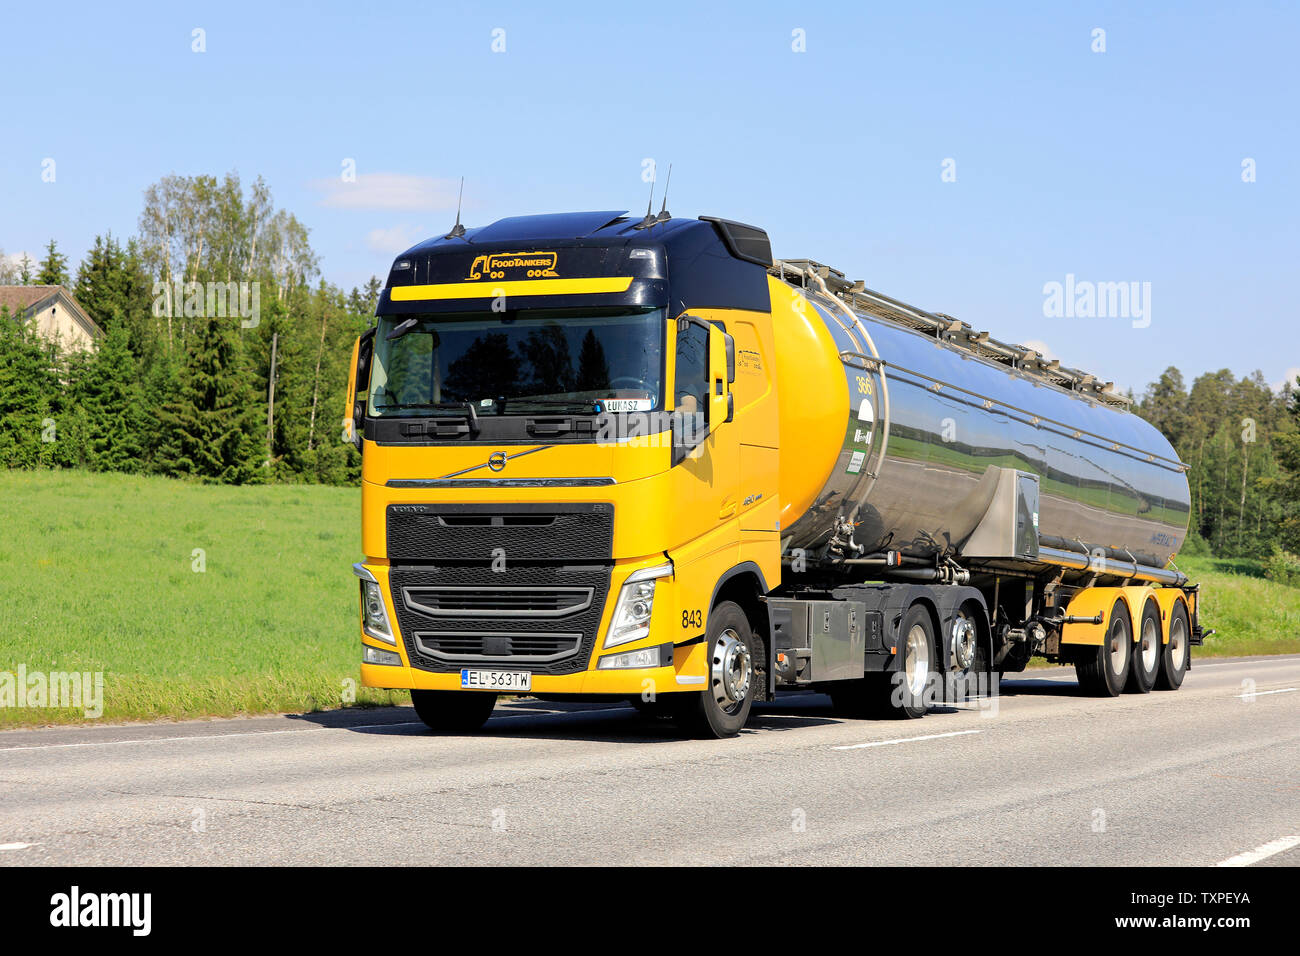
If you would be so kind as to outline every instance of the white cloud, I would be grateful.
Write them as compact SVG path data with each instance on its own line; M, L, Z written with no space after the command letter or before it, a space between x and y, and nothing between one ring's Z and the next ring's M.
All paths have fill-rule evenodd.
M394 255L403 251L429 236L423 226L398 225L388 228L375 228L366 235L366 244L372 251L387 255Z
M0 249L0 276L12 274L13 281L18 281L17 277L22 267L24 255L29 259L29 267L33 275L38 271L39 256L29 253L19 252L6 254Z
M315 180L310 183L312 188L322 193L319 204L326 207L359 210L456 211L460 181L430 177L381 172L381 173L358 174L354 182L345 182L341 177Z
M1280 381L1273 383L1273 387L1274 391L1281 391L1289 386L1294 386L1296 381L1297 376L1300 376L1300 367L1289 367L1284 373Z

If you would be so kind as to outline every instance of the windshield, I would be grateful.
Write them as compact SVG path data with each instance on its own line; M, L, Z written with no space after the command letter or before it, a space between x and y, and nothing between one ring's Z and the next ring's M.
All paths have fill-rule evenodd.
M373 416L431 415L462 412L468 402L478 414L583 413L657 410L661 401L661 356L666 327L661 309L633 311L551 310L381 317L377 328L368 412Z

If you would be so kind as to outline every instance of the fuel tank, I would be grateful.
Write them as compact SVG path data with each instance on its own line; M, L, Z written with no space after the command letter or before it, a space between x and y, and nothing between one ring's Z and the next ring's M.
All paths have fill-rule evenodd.
M1002 475L1009 472L1037 477L1036 535L1043 545L1074 550L1101 550L1158 568L1166 566L1180 548L1188 528L1190 497L1185 467L1163 435L1081 374L984 338L946 316L914 310L878 294L828 288L822 272L778 263L770 277L782 446L780 479L782 548L822 549L851 527L854 554L894 550L921 557L941 552L961 557L990 508Z

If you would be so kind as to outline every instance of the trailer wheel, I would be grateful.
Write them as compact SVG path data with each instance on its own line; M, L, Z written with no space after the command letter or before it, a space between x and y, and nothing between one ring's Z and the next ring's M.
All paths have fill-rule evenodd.
M1140 627L1132 649L1132 663L1125 689L1131 693L1149 693L1155 683L1160 669L1161 652L1163 648L1161 622L1159 608L1154 600L1148 599L1143 610Z
M706 738L736 737L747 721L756 692L756 682L754 660L756 642L745 612L735 603L723 600L710 613L706 635L709 667L708 689L701 693L672 694L680 700L677 713L680 725L694 735Z
M490 693L470 691L414 690L410 692L417 715L431 730L450 733L465 733L475 731L482 727L493 711L497 696Z
M1168 640L1163 649L1159 674L1155 686L1162 690L1176 690L1181 686L1189 665L1190 654L1188 614L1184 605L1179 602L1174 605L1170 619Z
M1084 693L1093 696L1110 697L1117 696L1123 689L1127 680L1133 656L1132 626L1127 608L1122 599L1117 599L1110 612L1106 636L1102 644L1096 647L1087 646L1078 648L1075 652L1075 665L1078 682Z

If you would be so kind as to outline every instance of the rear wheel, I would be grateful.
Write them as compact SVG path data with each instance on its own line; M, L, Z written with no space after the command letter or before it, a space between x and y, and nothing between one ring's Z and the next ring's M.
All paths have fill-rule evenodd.
M719 738L735 736L740 732L748 718L756 691L755 665L754 656L758 646L745 613L735 602L723 601L711 611L706 634L709 666L708 689L702 693L672 694L680 699L678 717L683 728L697 736Z
M1126 686L1126 690L1131 693L1149 693L1155 683L1159 672L1162 646L1162 632L1160 615L1157 603L1149 598L1144 608L1138 633L1133 647L1132 664Z
M1127 680L1133 656L1132 626L1126 606L1121 598L1112 607L1103 644L1096 647L1084 646L1075 650L1075 667L1079 684L1084 693L1094 696L1117 696L1123 689Z
M475 731L482 727L494 709L497 696L490 693L466 691L412 690L411 696L417 715L431 730L450 733Z
M899 719L914 719L923 716L928 708L925 698L940 659L933 625L928 610L920 605L913 605L905 617L901 631L901 668L895 672L867 674L863 679L833 683L829 691L836 714L848 717L887 717Z
M1174 606L1170 618L1168 640L1163 649L1159 674L1155 686L1162 690L1176 690L1181 686L1189 665L1190 653L1189 635L1190 629L1186 607L1179 601Z

